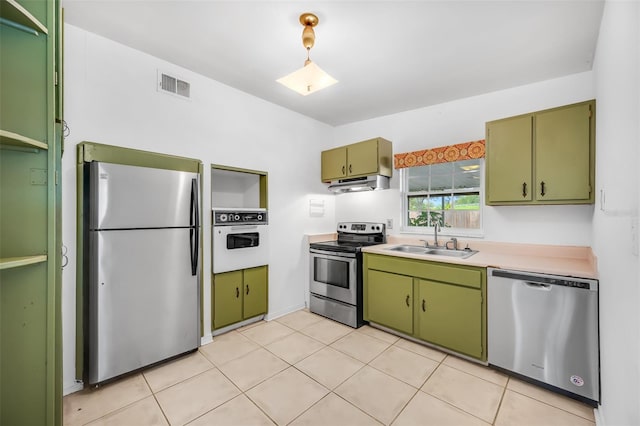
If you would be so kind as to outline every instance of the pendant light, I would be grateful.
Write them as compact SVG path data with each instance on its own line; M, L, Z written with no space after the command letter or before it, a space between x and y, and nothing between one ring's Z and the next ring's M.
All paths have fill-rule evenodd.
M310 13L305 13L300 16L300 22L304 27L302 35L302 41L303 45L307 50L307 58L304 63L303 67L277 80L278 82L304 96L308 95L339 82L329 75L313 62L310 59L310 49L314 46L315 38L315 33L313 28L318 24L318 17Z

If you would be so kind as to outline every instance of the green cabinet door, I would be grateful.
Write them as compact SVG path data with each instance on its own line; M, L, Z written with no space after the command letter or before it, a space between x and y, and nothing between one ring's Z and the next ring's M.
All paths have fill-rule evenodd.
M532 201L532 115L525 115L487 123L486 128L486 136L487 140L486 149L486 204L504 202Z
M413 280L411 277L383 272L374 270L367 270L366 285L368 320L408 334L413 334Z
M373 139L365 141L347 146L347 176L354 176L373 175L378 173L379 160L378 151L378 139Z
M594 123L595 100L579 103L486 123L486 203L490 205L511 204L586 204L594 202L594 181L595 156Z
M242 310L243 306L242 302L243 276L243 270L214 274L214 282L213 301L214 311L213 328L218 329L242 320Z
M244 299L243 304L244 309L243 314L243 318L246 319L266 313L268 301L267 297L267 293L268 270L267 266L256 267L244 270L244 282L243 295Z
M424 280L418 280L418 297L416 301L418 313L418 337L440 346L477 358L483 358L482 313L482 299L481 290Z
M591 195L590 174L590 132L591 104L583 103L567 107L550 110L536 114L535 123L536 147L536 199L541 200L589 200Z
M346 177L347 173L347 147L341 147L321 152L321 178L323 182L328 182Z

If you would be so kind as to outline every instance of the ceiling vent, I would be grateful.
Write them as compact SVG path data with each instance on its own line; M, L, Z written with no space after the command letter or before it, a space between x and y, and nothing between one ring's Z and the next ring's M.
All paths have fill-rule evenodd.
M187 82L176 77L160 71L158 71L158 90L163 92L172 94L177 95L184 98L190 98L190 83Z

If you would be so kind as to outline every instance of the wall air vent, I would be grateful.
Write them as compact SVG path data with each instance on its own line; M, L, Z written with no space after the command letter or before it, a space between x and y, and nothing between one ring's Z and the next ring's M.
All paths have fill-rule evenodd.
M158 70L158 90L163 92L172 94L177 95L184 98L190 98L190 83L165 73Z

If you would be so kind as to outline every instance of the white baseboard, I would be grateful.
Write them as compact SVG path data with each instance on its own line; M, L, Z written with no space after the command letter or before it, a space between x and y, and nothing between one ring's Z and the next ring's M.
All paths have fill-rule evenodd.
M200 346L202 346L212 342L213 340L212 335L210 334L205 334L201 339Z
M273 320L288 314L302 309L306 307L304 303L296 305L274 312L271 312L266 315L265 320L269 321Z
M603 412L601 408L601 406L598 407L600 408L594 408L594 414L595 422L596 426L606 426L606 421L605 423Z
M75 381L73 382L64 384L63 389L63 396L64 396L83 390L84 386L82 381Z

